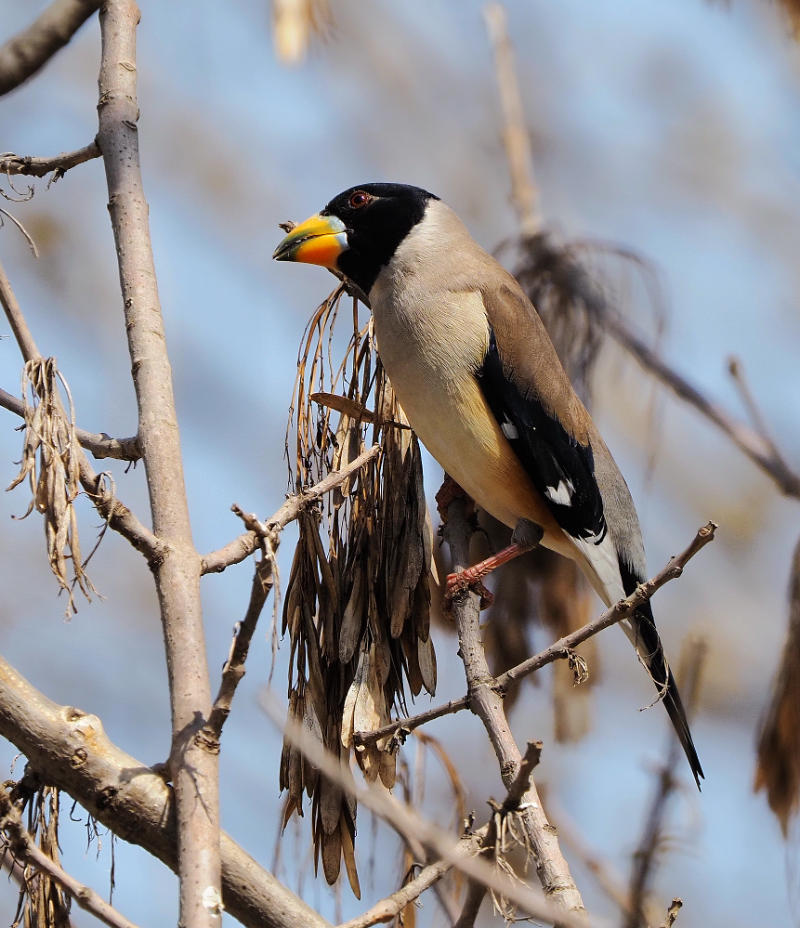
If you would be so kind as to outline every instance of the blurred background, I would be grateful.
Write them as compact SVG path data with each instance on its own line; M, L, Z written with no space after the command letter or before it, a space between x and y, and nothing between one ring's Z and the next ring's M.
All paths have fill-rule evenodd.
M143 2L138 65L142 166L176 391L196 545L203 552L218 548L241 530L229 504L267 516L279 507L287 488L284 433L300 336L311 311L333 287L326 271L270 263L282 220L302 220L352 184L387 179L424 186L452 205L487 250L516 234L492 56L479 2L340 0L302 63L289 68L276 57L268 0ZM770 427L790 462L800 462L800 262L800 54L776 5L752 0L710 4L701 0L508 0L508 13L546 223L564 239L597 239L629 247L654 262L669 310L661 347L667 361L738 416L746 415L726 369L729 355L739 356ZM798 508L697 412L656 389L634 362L613 347L604 349L596 372L594 414L632 489L653 574L710 518L719 523L718 540L654 601L667 652L676 658L688 633L703 633L711 646L694 735L708 779L700 796L680 766L684 786L667 820L670 840L655 882L659 902L682 896L681 928L791 925L798 917L796 841L785 842L763 796L752 794L755 737L785 636L789 564L798 533ZM37 516L15 523L28 506L25 490L0 495L0 652L49 698L99 714L111 739L148 765L167 759L170 740L168 691L156 599L146 564L122 539L109 532L88 571L101 595L66 623ZM1 257L42 352L55 355L71 387L81 427L120 436L135 433L136 417L102 163L93 160L22 204L1 203L25 224L41 250L38 262L8 221L0 233ZM652 687L619 631L598 637L602 677L593 692L591 730L575 744L555 744L549 687L525 685L510 717L517 740L541 738L546 746L537 778L589 842L626 879L669 730L664 710L637 711L652 701ZM263 864L272 868L279 817L278 770L281 736L258 706L270 667L267 609L225 732L221 760L223 827ZM95 16L41 74L0 102L0 150L46 156L85 146L95 135L100 29ZM157 928L177 920L177 879L143 851L117 842L115 905L133 921ZM463 713L429 725L459 769L480 822L489 796L503 793L496 762L476 717ZM248 599L252 569L246 563L202 582L213 687ZM312 876L308 831L290 824L277 873L333 922L367 907ZM392 891L401 865L397 841L362 812L357 850L366 904ZM61 838L67 869L105 893L111 865L110 835L88 846L87 830L63 816ZM463 672L450 631L435 629L439 669L437 703L464 694ZM143 471L107 461L121 499L148 520ZM15 416L0 410L0 484L11 483L22 446ZM453 818L449 787L434 759L428 762L425 809L445 824ZM616 918L614 907L574 855L572 869L590 912ZM45 3L2 0L2 41L27 25ZM17 393L21 360L12 338L0 340L0 386ZM653 308L634 294L627 315L654 340ZM0 919L12 920L17 892L0 884ZM425 896L418 924L442 923L433 897ZM287 652L280 652L272 688L284 695ZM425 458L429 500L440 486L441 470ZM286 578L295 535L287 530L279 555ZM87 540L99 520L84 501L82 531ZM0 744L0 768L9 777L15 750ZM539 630L529 646L547 643Z

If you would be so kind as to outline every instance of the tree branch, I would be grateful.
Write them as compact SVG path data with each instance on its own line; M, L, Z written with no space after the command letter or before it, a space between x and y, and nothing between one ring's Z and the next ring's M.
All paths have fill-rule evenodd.
M102 150L109 191L109 208L117 252L127 334L139 414L138 434L150 495L154 534L165 546L163 559L152 565L159 598L166 648L171 701L173 738L170 765L176 796L180 890L180 924L186 928L212 928L219 920L220 886L218 744L200 735L212 708L200 593L200 560L192 540L172 382L159 299L139 157L137 120L136 31L141 13L133 0L107 0L101 11L102 59L99 82L99 145Z
M349 477L379 454L381 446L375 445L363 452L346 467L328 474L322 481L300 494L289 497L280 509L269 519L261 525L261 530L250 529L220 549L207 555L201 559L201 574L221 572L228 567L241 562L258 550L260 535L275 533L280 531L323 496L340 485ZM237 511L239 507L234 504L232 510Z
M13 855L47 876L57 884L84 909L112 928L137 928L137 926L122 915L90 888L80 883L40 849L22 824L19 811L12 803L8 792L0 785L0 829L6 834L7 846Z
M506 788L510 789L517 776L522 758L506 719L502 696L489 670L481 639L479 597L467 589L453 599L453 613L466 675L471 708L484 724L500 765L500 773ZM537 873L546 897L560 914L567 915L577 924L585 924L586 910L559 846L556 830L548 822L532 778L525 795L522 823L536 858ZM467 518L465 500L458 496L448 506L448 522L444 525L444 537L450 546L454 572L469 567L469 540L473 530Z
M0 656L0 735L15 745L46 784L58 786L80 803L90 814L124 840L140 846L177 873L177 844L174 794L163 777L113 744L108 738L99 719L76 708L60 706L43 696ZM223 833L221 843L224 901L227 912L249 928L296 928L299 924L311 928L329 928L329 923L292 893Z
M51 57L67 44L82 25L100 6L99 0L54 0L29 27L7 41L0 49L0 96L11 91L37 73Z
M18 156L12 153L7 153L0 155L0 173L8 175L24 175L38 177L43 177L54 171L51 183L55 182L63 176L69 170L78 165L94 159L100 158L102 154L96 139L88 145L78 150L61 154L48 158L44 157Z
M256 565L248 608L244 620L237 624L228 658L223 668L222 677L218 694L214 702L206 727L207 735L218 742L224 725L229 715L236 688L246 672L245 666L250 644L263 608L274 585L274 549L270 548L269 553Z

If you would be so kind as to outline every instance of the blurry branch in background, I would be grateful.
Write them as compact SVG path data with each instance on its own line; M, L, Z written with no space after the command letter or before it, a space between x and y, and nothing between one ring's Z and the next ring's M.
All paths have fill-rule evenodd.
M507 28L506 8L500 3L489 3L484 8L484 17L495 57L495 65L504 120L503 138L512 186L512 200L517 213L521 233L525 236L534 235L541 231L543 221L541 216L538 189L534 178L529 133L525 122L523 105L514 60L514 54Z
M56 0L46 8L30 26L6 42L0 49L0 96L8 93L38 72L51 57L67 44L82 25L100 6L99 0Z
M503 134L512 186L512 200L519 219L523 250L529 249L555 289L562 291L583 304L589 316L635 358L639 364L681 399L693 406L717 426L755 463L774 481L782 493L800 500L800 475L789 466L772 441L756 424L755 428L737 420L719 405L710 400L685 378L662 360L657 353L632 331L620 314L611 306L602 290L576 256L574 247L557 245L544 230L541 215L531 207L531 190L536 190L530 146L514 141L527 134L522 106L514 101L520 100L519 84L514 70L503 6L493 2L485 10L491 40L495 48L498 79L506 124ZM531 288L523 282L526 292Z
M675 772L683 754L677 738L671 731L669 748L664 764L656 772L656 787L639 844L633 856L633 863L628 894L629 906L623 928L640 928L653 923L652 908L648 898L659 856L664 850L666 813L672 795L680 785ZM680 691L684 693L687 716L691 722L697 708L703 667L708 651L708 644L704 638L690 638L684 645L677 677Z
M503 706L503 698L489 670L480 632L480 597L468 590L454 597L452 607L459 643L459 652L465 667L470 708L482 720L497 757L503 782L509 791L515 783L522 761L522 756L510 731ZM546 897L559 912L569 914L571 921L585 925L586 909L559 846L556 830L548 822L532 778L528 777L526 794L520 810L526 843L533 852L537 873ZM452 500L447 509L447 520L443 530L443 537L450 547L454 572L469 567L469 541L475 529L467 515L467 503L463 496ZM470 901L479 903L474 892Z
M785 837L787 836L790 819L797 813L800 802L800 540L795 549L791 568L789 624L780 667L773 683L773 696L762 725L758 746L758 759L754 787L756 791L765 790L770 807L780 822Z
M0 787L0 829L5 839L5 847L10 851L14 858L33 867L37 871L44 874L64 890L68 897L75 900L79 906L89 912L111 928L136 928L135 924L123 916L90 888L80 883L66 872L40 849L22 824L19 810L15 806L5 788Z
M96 138L92 143L76 151L62 153L51 158L43 157L19 156L10 152L0 154L0 174L13 175L24 175L38 177L43 177L52 172L53 176L49 183L54 183L72 168L88 161L99 158L102 156Z
M277 58L284 64L295 65L302 62L315 35L324 34L332 24L332 15L329 0L272 0L272 10L274 45Z
M458 841L436 825L423 818L410 806L401 802L378 783L359 785L339 759L324 748L316 737L290 718L285 721L284 735L304 756L328 778L339 785L344 792L355 797L358 803L386 822L423 857L428 850L472 880L477 880L534 918L566 928L589 928L584 915L557 906L558 898L548 899L517 878L475 856L487 832L485 828ZM262 707L277 726L284 726L285 712L269 693L262 696ZM515 780L512 775L508 786Z
M629 617L647 600L669 581L679 578L688 562L703 548L714 539L717 526L712 521L699 530L690 544L684 551L670 559L665 568L648 581L639 585L632 595L617 603L587 625L554 643L542 651L494 679L493 686L502 695L512 686L526 676L557 660L574 660L574 649L580 644L601 631ZM357 743L368 743L388 735L394 735L400 738L417 727L435 719L470 707L471 699L468 695L412 717L399 720L383 728L370 732L356 732L354 738Z
M177 873L177 842L174 793L162 775L118 748L106 736L100 719L73 707L57 705L33 687L0 656L0 734L28 758L29 764L44 783L58 786L80 803L91 815L122 839L140 846ZM311 928L329 928L327 922L261 867L224 832L221 839L224 902L228 913L248 928L296 928L299 924Z

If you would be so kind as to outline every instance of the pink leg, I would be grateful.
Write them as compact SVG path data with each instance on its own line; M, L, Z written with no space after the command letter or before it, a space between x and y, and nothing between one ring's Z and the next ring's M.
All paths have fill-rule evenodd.
M501 565L528 551L530 547L517 544L512 544L495 555L490 557L467 569L448 575L444 598L445 608L448 608L454 596L466 589L471 589L481 595L481 610L492 604L493 596L481 582L484 577Z

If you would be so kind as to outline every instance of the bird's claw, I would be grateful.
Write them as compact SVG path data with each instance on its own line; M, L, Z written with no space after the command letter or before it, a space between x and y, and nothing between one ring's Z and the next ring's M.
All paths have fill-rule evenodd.
M465 590L470 590L480 596L480 610L486 609L493 603L494 597L481 581L482 573L474 571L474 569L470 568L447 575L445 591L443 601L443 608L446 613L452 611L453 598Z

